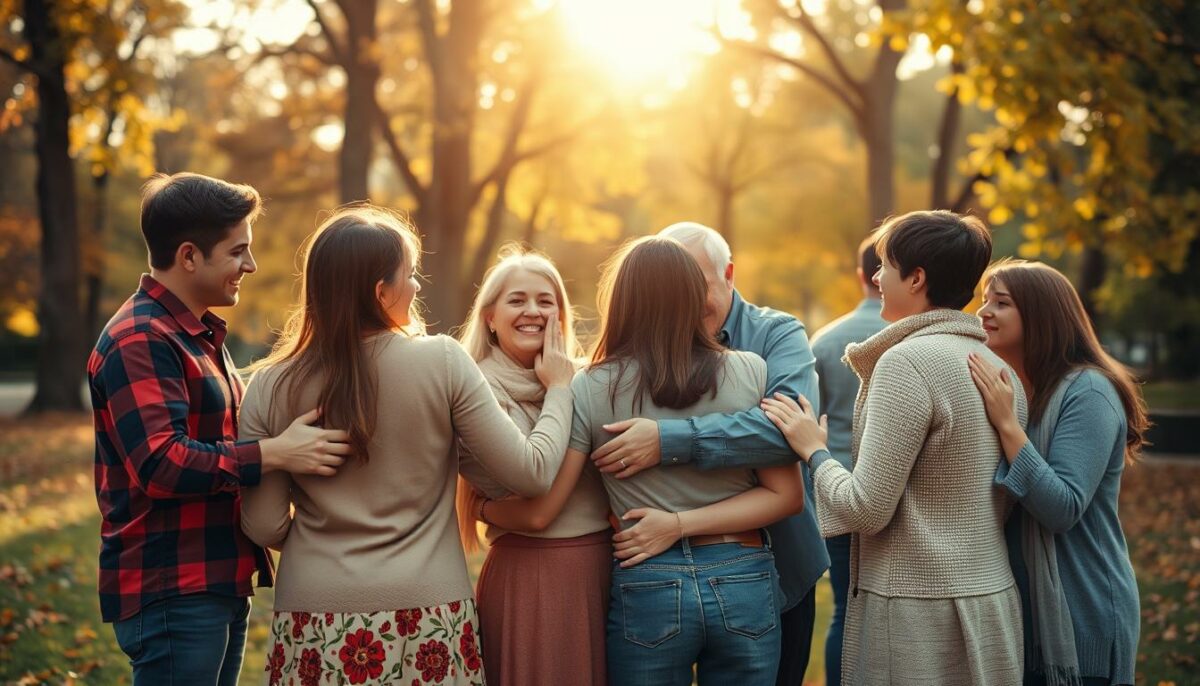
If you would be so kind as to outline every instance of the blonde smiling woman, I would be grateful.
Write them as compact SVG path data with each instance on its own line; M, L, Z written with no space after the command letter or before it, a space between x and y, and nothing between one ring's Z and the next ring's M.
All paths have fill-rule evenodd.
M477 524L482 521L490 548L476 589L483 632L485 673L490 686L552 684L603 685L607 683L604 648L604 627L612 553L608 503L597 470L584 458L565 460L548 494L537 498L519 498L464 446L461 455L457 508L464 544L470 550L478 547ZM496 264L486 273L459 339L475 359L505 411L524 431L533 429L545 403L546 389L539 383L534 368L548 338L559 340L568 352L577 352L573 313L560 274L546 256L506 246Z

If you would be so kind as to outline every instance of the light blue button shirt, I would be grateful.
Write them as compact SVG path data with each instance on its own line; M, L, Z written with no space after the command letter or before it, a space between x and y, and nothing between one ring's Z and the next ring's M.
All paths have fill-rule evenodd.
M885 328L888 323L881 318L881 300L877 298L866 298L852 311L822 328L812 337L812 348L815 358L823 410L828 418L828 430L827 445L830 453L847 469L852 469L851 454L852 427L855 403L860 385L859 377L842 360L847 345L864 341Z
M800 459L759 407L733 414L714 414L679 420L659 420L662 465L690 464L700 469L772 467L793 463ZM794 398L803 393L819 414L820 408L815 360L803 324L793 316L771 309L748 304L735 290L730 311L718 336L719 342L731 349L756 353L767 362L767 396L780 392ZM813 512L813 487L809 468L802 467L807 501L804 511L768 527L786 601L783 609L787 610L799 603L829 566L830 561Z

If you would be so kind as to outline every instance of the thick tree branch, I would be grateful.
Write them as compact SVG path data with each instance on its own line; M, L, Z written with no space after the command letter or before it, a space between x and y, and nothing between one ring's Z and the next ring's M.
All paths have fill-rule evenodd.
M315 19L329 47L331 55L336 62L346 68L350 67L348 62L349 56L349 50L340 45L337 35L325 20L315 0L306 0L314 14Z
M404 150L395 134L388 116L379 103L377 98L373 98L373 103L380 128L385 142L391 154L394 163L405 183L418 205L425 205L427 198L427 191L413 171L411 160Z
M429 0L416 0L418 19L418 24L427 61L435 82L440 82L444 67L443 63L440 38L437 32L436 11Z
M520 136L526 127L533 100L541 75L535 70L520 86L508 124L501 152L492 168L473 186L469 198L469 205L473 207L481 195L484 188L490 183L497 181L508 173L516 163L516 151Z
M810 15L804 10L801 2L797 1L793 6L798 13L794 14L779 6L779 11L798 25L817 42L823 54L845 86L848 89L857 95L860 101L864 99L862 83L851 74L845 65L844 61L834 48L827 38L818 28Z
M854 95L836 82L833 77L818 70L803 62L750 42L722 39L726 46L742 50L751 54L772 59L788 65L810 77L838 98L850 111L856 117L861 117L863 113L863 105Z
M39 70L36 64L29 60L23 60L18 58L13 54L5 49L0 48L0 60L8 62L19 69L41 76L43 72Z
M991 174L986 174L981 171L978 171L966 180L960 190L955 200L948 209L957 213L961 213L966 210L967 204L974 195L973 184L978 181L985 181L991 178ZM1001 151L1007 160L1012 160L1017 154L1012 147L1006 147Z
M323 64L330 66L338 66L342 64L336 57L329 52L318 50L312 47L295 43L287 46L269 46L263 45L255 57L253 64L258 64L273 58L280 58L290 55L306 55L314 58Z
M573 128L558 135L549 138L536 145L514 152L507 159L501 158L489 173L474 185L471 198L477 199L487 185L510 173L512 169L523 162L542 156L563 145L575 139L596 122L603 115L603 110L583 121Z

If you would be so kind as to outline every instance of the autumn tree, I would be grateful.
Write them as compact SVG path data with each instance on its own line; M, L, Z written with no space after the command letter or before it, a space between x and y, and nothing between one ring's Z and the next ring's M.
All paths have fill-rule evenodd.
M834 97L850 116L865 150L869 223L878 222L894 211L895 130L895 102L899 85L896 69L907 47L906 35L882 32L880 18L905 9L906 0L882 0L867 7L854 7L855 11L839 14L832 11L832 3L825 3L825 13L815 17L802 1L758 0L749 4L756 14L757 36L753 39L725 38L726 45L793 68ZM783 33L801 36L802 51L783 50L772 43L771 37ZM864 53L863 43L872 45L870 55Z
M970 149L962 169L975 179L974 188L994 225L1017 220L1024 235L1023 255L1056 258L1068 253L1081 254L1080 288L1090 309L1110 263L1126 275L1146 278L1161 269L1180 271L1200 230L1200 191L1195 182L1200 136L1195 126L1200 110L1192 93L1200 91L1200 9L1185 0L1139 3L1066 0L962 3L938 0L904 18L913 29L928 34L936 46L948 45L962 56L963 70L951 76L944 87L957 90L961 100L994 112L995 125L969 138Z
M549 152L578 135L585 117L570 118L550 127L533 127L535 104L546 78L546 43L555 40L556 32L546 30L551 12L534 12L517 1L440 3L420 0L395 8L395 16L388 15L387 34L379 31L382 11L374 11L375 3L310 2L324 44L314 51L303 36L298 51L312 54L346 72L344 133L339 160L342 200L369 197L365 174L377 146L383 147L412 204L415 222L426 238L426 269L443 287L430 289L427 301L434 322L449 325L461 319L469 290L457 286L478 276L469 272L482 263L467 241L473 218L485 196L492 199L479 247L493 248L512 173L521 164ZM487 117L489 135L481 135L480 120ZM422 104L414 108L414 87ZM390 93L379 85L385 81L392 87ZM363 121L364 113L373 115L373 121ZM491 95L481 94L486 84Z
M95 307L99 291L99 273L96 261L90 259L87 278L89 311L81 307L81 244L78 221L79 198L76 185L74 154L91 145L94 165L101 177L111 168L112 138L118 134L133 146L145 144L146 138L137 134L141 121L137 87L145 88L132 67L142 37L162 29L179 14L167 3L115 2L102 7L82 0L62 3L26 0L22 3L0 4L0 22L6 30L0 37L0 58L22 70L36 86L26 92L33 107L37 169L35 184L41 232L40 283L37 306L39 338L35 396L27 411L81 410L79 387L88 335L80 335L81 326L95 326ZM93 227L103 227L101 217Z

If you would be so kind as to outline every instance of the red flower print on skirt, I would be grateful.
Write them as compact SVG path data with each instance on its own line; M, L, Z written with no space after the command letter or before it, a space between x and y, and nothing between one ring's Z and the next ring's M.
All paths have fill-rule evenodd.
M464 665L467 671L472 672L478 672L481 668L481 661L478 649L477 640L471 622L467 620L462 627L462 634L460 638L460 653L463 657Z
M301 656L298 671L301 682L301 686L319 686L322 675L322 661L320 652L315 649L305 648Z
M308 626L312 618L311 612L292 612L292 625L291 634L293 639L299 639L303 634L304 629Z
M418 608L406 609L395 611L395 620L397 633L401 636L411 636L419 632L421 622L423 615L422 610Z
M283 645L276 642L269 657L266 669L269 673L269 684L273 685L278 684L282 676L282 670L285 663L285 657Z
M437 683L446 678L450 663L449 649L445 644L437 640L430 640L420 646L417 653L415 667L422 672L422 678L425 683Z
M378 678L383 670L383 661L385 657L382 641L375 640L374 633L365 629L360 629L347 635L344 644L337 655L343 663L343 670L348 677L351 684L358 684L365 683L368 678Z
M271 685L314 686L329 684L392 684L399 686L484 686L477 609L473 598L433 606L362 613L339 613L278 611L273 614L266 668Z

